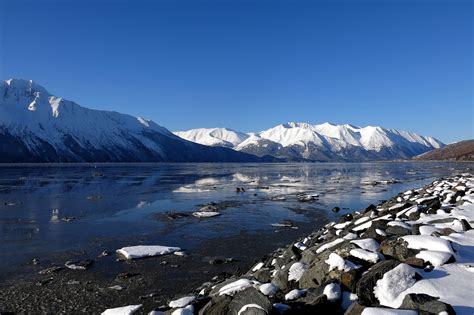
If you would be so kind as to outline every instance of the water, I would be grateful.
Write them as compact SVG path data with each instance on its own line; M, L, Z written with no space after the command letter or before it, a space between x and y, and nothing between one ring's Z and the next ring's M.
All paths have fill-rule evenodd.
M474 167L468 163L405 163L376 163L346 164L342 163L306 164L208 164L50 165L0 166L0 277L11 277L12 273L21 271L33 258L49 263L61 262L70 257L96 257L103 249L114 250L123 246L142 244L157 244L183 247L190 252L208 242L245 233L252 235L257 241L259 236L271 234L276 230L286 232L269 225L289 218L305 233L346 212L364 208L371 203L377 203L407 189L421 186L435 179ZM205 219L190 217L171 220L164 215L168 211L191 212L210 202L215 202L225 206L221 216ZM312 204L297 201L296 193L319 193L320 199ZM395 179L397 183L372 185L373 181L381 181ZM271 201L272 196L286 195L286 201ZM336 206L343 209L337 216L329 210ZM236 187L246 187L246 193L236 193ZM62 220L68 217L76 217L70 223Z

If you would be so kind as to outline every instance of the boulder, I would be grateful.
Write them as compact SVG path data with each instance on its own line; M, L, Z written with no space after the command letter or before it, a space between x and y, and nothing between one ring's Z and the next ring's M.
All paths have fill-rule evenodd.
M410 213L408 216L408 219L411 221L417 221L420 217L420 212L417 211L417 212Z
M420 231L419 228L424 225L423 224L415 223L417 224L412 224L411 227L411 234L414 235L420 235Z
M463 231L467 231L472 229L471 225L469 223L466 219L459 219L460 222L462 227Z
M358 269L352 269L346 272L342 273L341 277L340 278L341 286L345 289L349 291L354 293L356 290L356 285L362 274L363 267Z
M389 256L394 258L402 262L406 262L410 258L414 258L419 251L418 250L410 249L408 247L408 243L402 239L398 238L392 238L384 241L380 244L380 250L385 256Z
M370 227L361 235L365 238L372 238L380 242L384 241L387 237L383 235L381 235L376 231L377 229L382 231L385 233L384 229L379 229L372 226Z
M230 305L232 299L230 296L224 295L221 296L217 295L218 296L214 296L202 309L201 308L198 314L201 315L225 315L229 314L229 303Z
M360 301L369 305L378 305L379 303L378 299L374 295L373 289L377 281L382 278L384 274L395 267L400 264L398 261L392 260L385 260L374 265L368 272L363 275L359 281L356 286L356 293Z
M327 298L324 294L324 285L308 289L305 296L297 300L297 302L302 302L306 304L315 305L327 302Z
M420 204L425 206L429 209L432 209L437 210L441 208L441 202L439 198L434 198L436 199L432 199L426 200L420 203Z
M281 291L283 291L287 290L289 286L288 279L288 273L290 266L288 265L286 265L283 269L277 270L278 271L274 274L273 281L272 281L274 285L278 287Z
M337 270L333 270L329 273L329 266L324 260L320 260L310 266L303 274L299 281L299 286L304 289L307 288L313 288L317 286L320 286L331 278L332 276L336 278L340 277L340 272ZM329 255L323 255L327 257Z
M299 249L292 245L285 250L281 256L276 258L276 265L277 267L281 267L286 265L292 261L299 261L301 258L301 252Z
M344 314L345 315L361 315L363 311L365 308L366 307L359 302L355 301L349 307Z
M411 230L409 230L401 226L388 226L385 231L388 235L395 235L402 236L411 234Z
M236 293L229 305L229 314L238 315L269 315L272 308L272 304L268 298L255 288L251 287L237 293ZM258 307L251 307L248 305L258 305Z
M353 220L353 215L349 213L349 214L342 215L339 220L338 223L342 223L349 222Z
M262 268L254 273L253 275L256 280L262 283L267 283L271 281L271 273L270 269L266 268Z
M376 210L376 206L372 204L371 204L366 208L365 208L363 212L366 213L371 211Z
M387 228L387 224L392 220L388 220L382 219L384 220L378 220L372 221L371 227L376 228L374 229L378 229L385 230Z
M441 235L448 236L453 233L456 233L456 231L450 228L444 228L438 233Z
M421 313L438 314L445 312L449 315L454 315L456 314L452 306L446 303L439 301L439 297L435 297L425 294L416 294L412 293L405 296L400 308L403 309L417 310Z

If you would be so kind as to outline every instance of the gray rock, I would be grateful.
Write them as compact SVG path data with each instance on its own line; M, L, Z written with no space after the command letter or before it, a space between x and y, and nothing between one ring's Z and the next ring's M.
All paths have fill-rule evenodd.
M167 214L166 212L166 217L171 220L178 219L191 216L191 214L190 213L180 212L168 212Z
M309 268L305 271L299 281L299 288L306 289L310 289L321 286L327 283L335 281L341 282L342 278L343 272L337 269L329 271L329 265L325 262L328 258L331 253L335 252L344 257L348 256L350 250L356 247L354 244L343 243L337 249L333 249L325 251L318 256L310 265L309 263Z
M420 251L408 248L408 243L402 239L396 238L391 238L393 239L388 239L384 241L380 244L380 250L385 256L389 256L394 258L404 263L408 258L415 257Z
M77 270L85 270L90 268L94 262L94 260L93 260L87 259L89 260L75 261L67 261L65 264L66 267L70 269Z
M459 220L461 223L463 231L467 231L472 229L471 225L469 223L466 219L461 219Z
M361 315L363 311L365 308L365 306L360 303L356 301L349 306L349 307L344 314L345 315Z
M338 223L342 223L349 222L353 220L353 215L349 213L349 214L342 215L339 220Z
M386 236L380 235L380 234L376 232L376 228L372 226L371 225L361 236L364 238L372 238L378 241L379 243L383 241L388 237ZM385 229L379 229L381 230L385 232Z
M225 315L229 314L229 305L233 299L229 296L225 295L219 296L220 295L212 297L212 298L203 308L199 310L199 315Z
M257 308L249 308L239 314L244 315L269 315L272 308L272 304L268 298L259 291L252 287L251 287L237 293L236 293L234 297L229 305L229 314L237 315L242 308L246 305L250 304L254 304L258 305L263 309Z
M449 218L438 219L432 220L426 223L430 225L438 223L450 223L457 219L453 217Z
M357 283L360 278L362 274L363 268L360 268L356 269L352 269L346 272L342 273L341 277L340 278L341 286L345 289L351 292L355 293Z
M222 273L212 279L214 281L222 281L214 286L210 294L213 295L217 295L220 289L226 285L236 281L240 279L243 279L254 280L254 277L249 275L243 275L238 277L236 276L231 276L230 274L226 273Z
M446 228L442 229L439 233L441 235L448 236L453 233L456 233L456 231L450 228Z
M297 261L301 259L301 251L292 245L293 246L288 247L281 256L276 258L276 267L280 267L284 266L288 264L292 261Z
M318 287L308 289L305 296L297 300L297 302L302 302L306 304L315 305L327 302L327 298L323 293L325 285L323 285Z
M430 209L435 210L437 210L441 208L441 200L440 202L439 198L437 198L432 200L428 200L420 204L424 205Z
M411 227L411 234L414 235L420 235L420 233L419 228L425 224L421 224L417 223L416 224L412 224Z
M403 227L399 226L388 226L385 231L388 235L395 235L402 236L411 234L411 230L409 230Z
M372 204L371 204L366 208L365 208L363 212L366 213L372 211L376 209L376 206Z
M55 273L63 269L62 267L54 266L47 268L38 272L39 274L43 275L48 274Z
M225 257L227 258L220 257L216 257L209 260L209 264L213 265L226 264L230 263L235 262L235 259L232 257Z
M398 261L392 260L385 260L374 265L368 272L363 275L359 281L356 286L356 293L360 301L369 305L377 305L380 303L373 293L373 289L377 281L382 278L384 274L395 267L400 264Z
M420 217L420 212L417 211L417 212L410 213L408 216L408 219L411 221L415 221L419 219Z
M375 220L377 221L372 221L372 223L371 227L376 228L374 229L378 229L385 230L387 228L387 224L392 220Z
M282 269L278 270L275 274L272 281L274 285L278 287L281 291L285 291L288 287L289 286L288 281L288 271L290 266L288 265Z
M257 281L261 282L262 283L267 283L271 281L271 272L269 268L262 268L254 273L253 275Z
M442 312L446 312L450 315L454 315L456 314L454 310L451 305L440 301L438 297L434 297L426 294L413 294L415 293L406 295L400 307L402 309L417 310L421 312L426 312L430 314L438 314Z
M332 271L336 271L330 276L329 267L323 260L319 260L310 266L303 274L299 281L299 286L304 289L309 288L313 288L321 285L331 278L332 276L336 276L337 270ZM339 275L340 277L340 272Z

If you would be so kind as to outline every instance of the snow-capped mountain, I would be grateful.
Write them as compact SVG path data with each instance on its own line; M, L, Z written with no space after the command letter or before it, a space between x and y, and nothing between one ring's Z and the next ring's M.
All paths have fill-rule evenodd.
M364 127L357 127L349 124L337 125L326 123L316 125L292 122L278 125L270 129L256 133L252 133L239 137L242 141L232 143L235 150L254 154L259 156L268 155L298 161L306 160L313 161L354 161L373 160L406 159L445 145L441 142L431 137L425 137L409 132L370 126ZM242 134L222 128L220 133L212 133L212 129L195 129L177 134L193 142L217 145L226 138L231 137L230 133ZM213 144L209 142L209 137L213 137Z
M186 131L178 131L173 133L176 135L187 140L198 143L211 146L221 146L233 148L234 147L249 137L246 133L239 132L226 128L199 128Z
M114 112L88 109L68 100L52 95L45 89L32 81L11 79L0 82L0 162L136 162L140 161L215 162L236 162L261 161L262 159L249 154L222 147L211 147L184 140L152 121Z

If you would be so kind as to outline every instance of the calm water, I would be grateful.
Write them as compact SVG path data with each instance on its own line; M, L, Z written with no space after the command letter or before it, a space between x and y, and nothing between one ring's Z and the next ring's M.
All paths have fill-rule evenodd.
M275 228L269 225L288 218L297 222L315 222L315 228L322 224L321 217L333 219L335 215L330 211L335 205L344 209L339 214L363 208L370 204L390 197L402 190L420 186L440 177L474 168L474 164L462 163L379 163L345 164L329 164L167 164L46 166L42 165L0 167L0 275L5 275L24 266L35 257L48 262L79 254L85 257L96 257L101 248L112 250L123 246L141 244L156 244L178 246L191 250L207 240L236 235L243 231L251 233L274 233ZM221 211L222 216L205 219L191 217L169 220L164 214L169 211L192 212L208 202L225 203L227 207ZM297 202L296 194L302 192L320 194L319 201L312 203ZM371 182L397 179L398 183L373 185ZM271 196L286 195L286 201L272 201ZM236 187L246 187L246 193L236 193ZM74 216L75 220L67 222L62 219Z

